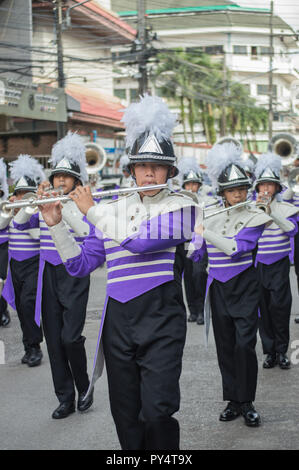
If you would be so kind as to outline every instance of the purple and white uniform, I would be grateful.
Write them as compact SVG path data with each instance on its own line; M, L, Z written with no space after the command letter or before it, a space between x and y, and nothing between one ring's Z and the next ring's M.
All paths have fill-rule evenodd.
M253 251L267 223L271 222L271 218L263 212L257 209L253 209L248 206L219 214L209 219L205 222L204 239L195 233L189 247L188 256L195 262L200 260L206 251L208 254L208 276L206 296L206 306L205 313L207 318L206 325L207 335L209 328L210 308L209 295L208 297L209 288L214 279L224 283L235 277L253 265Z
M104 311L102 317L94 367L94 373L91 386L102 373L103 358L99 351L107 303L110 298L124 304L162 285L166 285L176 279L176 255L177 247L191 238L195 220L195 209L193 201L188 197L175 193L166 189L151 197L144 196L142 203L140 196L136 193L104 205L97 205L90 208L87 214L87 219L96 226L95 233L87 237L81 247L77 244L62 222L49 229L68 272L73 276L81 277L91 272L106 261L108 274L107 279L107 294Z
M15 217L13 224L14 226L14 230L23 234L33 229L39 229L40 233L40 261L38 278L37 294L35 312L35 319L38 325L40 323L43 274L45 263L47 262L55 266L62 264L62 260L56 248L48 227L43 218L40 212L30 216L23 210ZM64 219L68 225L68 229L75 237L76 242L80 244L84 241L85 237L89 234L91 227L84 217L82 220L82 214L78 217L79 212L74 203L70 201L63 207L63 215Z
M7 226L0 231L0 236L3 240L2 243L8 240L8 254L9 262L12 258L17 261L23 261L39 255L40 247L39 230L29 230L21 231L16 228L15 227L11 217L9 218L6 217L1 219L0 223L0 227ZM15 295L9 268L6 282L3 291L3 296L12 307L12 308L16 309L15 300Z
M274 263L287 256L288 256L292 262L293 256L293 238L296 234L298 230L297 225L298 209L291 204L284 202L278 202L274 199L270 205L271 213L270 215L273 221L271 225L264 230L259 240L256 258L256 265L259 263L269 265Z
M297 214L298 210L294 205L284 202L279 202L274 199L270 205L271 212L270 215L273 221L272 225L265 229L259 241L256 259L257 271L261 286L260 314L259 325L260 335L264 354L276 356L276 354L286 354L288 349L289 341L289 328L292 300L289 275L290 269L290 262L293 258L293 244L294 236L298 233Z
M282 193L282 195L283 201L293 205L298 208L296 209L298 210L297 221L299 221L299 194L294 192L289 188Z

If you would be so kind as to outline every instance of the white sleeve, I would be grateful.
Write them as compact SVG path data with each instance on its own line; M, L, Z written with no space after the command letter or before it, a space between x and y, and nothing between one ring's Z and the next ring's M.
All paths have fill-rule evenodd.
M277 212L276 211L272 211L270 215L274 222L285 232L291 232L295 228L293 223L287 219Z
M21 208L18 212L14 217L14 221L18 224L23 224L27 223L30 219L32 215L26 212L25 208Z
M81 250L74 238L68 229L63 221L62 221L56 225L49 228L50 233L54 242L58 252L63 262L64 262L77 256L81 253Z
M14 217L4 213L1 213L0 216L0 230L5 230L3 229L7 228L13 218Z
M233 255L237 250L237 244L235 240L233 239L229 239L217 234L210 230L206 229L205 229L203 233L203 235L204 239L211 243L217 248L222 251L229 256Z

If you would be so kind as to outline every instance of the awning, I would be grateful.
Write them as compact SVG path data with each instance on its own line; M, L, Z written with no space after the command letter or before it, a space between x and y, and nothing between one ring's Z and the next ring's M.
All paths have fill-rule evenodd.
M99 90L84 87L80 85L69 85L66 90L67 95L71 97L71 100L68 99L68 112L71 112L70 119L72 120L98 124L109 127L111 127L115 130L124 130L124 124L120 122L123 115L124 108L121 104L118 98L103 92L97 91Z

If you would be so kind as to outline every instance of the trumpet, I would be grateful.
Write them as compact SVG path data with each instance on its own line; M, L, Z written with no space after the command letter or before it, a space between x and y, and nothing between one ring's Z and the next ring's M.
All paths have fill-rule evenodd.
M246 200L246 201L233 205L235 206L230 206L211 213L203 216L204 220L208 219L217 215L231 210L236 209L243 207L250 206L263 210L264 212L269 214L269 205L270 199L268 199L267 202L261 202L257 203Z
M53 197L47 197L39 199L38 200L38 196L33 193L30 193L30 197L26 200L22 200L15 202L11 202L3 201L0 205L0 210L3 214L7 214L11 213L15 209L25 208L32 207L36 207L41 205L53 203L58 202L65 203L71 200L70 196L64 195ZM169 187L167 184L161 184L157 185L143 186L128 188L122 188L111 190L91 192L92 198L98 198L109 197L111 196L125 194L125 195L136 192L143 192L155 190L161 190Z

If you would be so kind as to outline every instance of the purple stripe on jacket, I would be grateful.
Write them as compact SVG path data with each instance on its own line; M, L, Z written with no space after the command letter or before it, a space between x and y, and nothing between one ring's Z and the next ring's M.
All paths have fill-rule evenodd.
M9 231L8 227L4 228L6 229L0 230L0 245L7 242L9 239Z
M258 249L255 262L255 266L259 262L263 264L270 265L287 256L289 256L290 260L293 261L293 245L292 240L298 231L297 218L296 214L286 219L293 223L294 227L291 231L287 232L283 232L281 228L279 227L275 229L266 229L263 233L259 241L258 245ZM265 241L265 238L271 238L271 241ZM268 233L269 230L273 231L273 235ZM279 238L283 238L280 241Z
M112 260L108 258L115 253L108 244L114 240L104 239L103 234L99 231L87 237L81 247L81 254L65 263L66 268L71 275L79 277L87 275L107 260L108 273L107 296L122 302L126 302L174 278L173 268L175 256L175 247L191 238L195 220L195 208L188 207L183 210L176 211L170 214L163 214L141 223L138 231L119 244L115 243L119 249L116 254L120 255ZM108 271L114 267L120 268L112 271ZM105 249L105 242L110 247ZM137 267L132 264L141 263ZM149 264L157 261L157 264ZM126 263L128 267L123 268Z
M256 245L264 229L264 225L256 227L243 228L233 237L236 242L237 246L237 250L233 254L229 256L222 252L213 253L209 252L209 248L215 247L207 242L201 243L201 237L197 234L192 240L194 246L198 247L190 257L195 261L200 261L206 251L208 252L209 266L209 277L224 282L228 281L250 267L253 263L252 252ZM222 260L216 259L220 257L226 258ZM232 237L224 237L232 239Z

